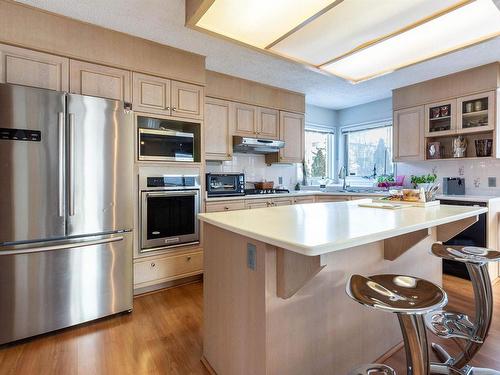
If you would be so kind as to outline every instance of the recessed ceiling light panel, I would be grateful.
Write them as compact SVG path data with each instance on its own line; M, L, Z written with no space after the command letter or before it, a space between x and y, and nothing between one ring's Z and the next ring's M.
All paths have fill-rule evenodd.
M215 0L214 2L198 21L196 26L255 47L264 48L278 39L331 4L335 0Z
M411 65L494 37L500 35L500 12L491 0L477 0L473 2L404 32L381 41L323 66L320 68L329 72L352 81L360 81L391 72L399 68Z

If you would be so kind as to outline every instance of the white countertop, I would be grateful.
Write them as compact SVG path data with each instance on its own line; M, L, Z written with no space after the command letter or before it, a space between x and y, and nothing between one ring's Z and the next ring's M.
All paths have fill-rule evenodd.
M418 207L412 207L395 210L375 208L359 207L359 200L346 202L306 204L224 212L204 213L198 215L200 220L224 229L267 243L309 256L319 255L381 240L427 228L456 221L486 212L488 208L443 205L424 208Z
M377 192L339 192L331 191L333 192L310 191L292 191L289 193L267 194L259 194L239 196L221 197L207 197L204 199L208 202L226 201L231 200L254 199L259 199L282 198L302 196L317 196L321 195L328 196L358 196L362 197L373 196L379 196L383 197L389 194L385 191Z
M436 198L442 200L455 200L460 201L481 202L489 202L495 200L500 200L500 197L496 196L491 196L471 195L437 195Z

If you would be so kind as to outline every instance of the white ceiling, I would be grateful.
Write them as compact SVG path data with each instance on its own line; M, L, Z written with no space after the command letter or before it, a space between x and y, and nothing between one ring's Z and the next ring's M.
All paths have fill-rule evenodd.
M305 93L307 103L334 109L344 108L389 97L392 89L495 61L500 61L500 37L473 47L428 61L364 82L354 85L342 79L314 71L301 65L250 49L184 27L184 0L17 0L20 2L74 18L207 56L206 65L208 69L288 89Z

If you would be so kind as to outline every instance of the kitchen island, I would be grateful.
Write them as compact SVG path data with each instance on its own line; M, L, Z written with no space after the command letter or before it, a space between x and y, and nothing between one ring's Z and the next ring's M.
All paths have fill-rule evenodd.
M447 240L477 220L477 215L486 212L487 208L454 206L412 207L395 210L361 207L359 201L309 204L236 211L199 214L204 233L204 324L203 361L211 371L220 375L233 374L346 374L350 368L362 363L373 362L396 347L402 340L396 316L364 308L351 301L345 294L345 284L351 274L399 273L413 275L440 284L442 279L441 260L428 254L433 241Z

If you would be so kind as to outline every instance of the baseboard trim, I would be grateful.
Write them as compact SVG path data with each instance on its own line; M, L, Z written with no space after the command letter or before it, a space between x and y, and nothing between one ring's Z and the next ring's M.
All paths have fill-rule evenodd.
M389 359L391 357L398 351L404 347L404 342L402 341L390 349L385 353L374 361L374 363L383 363Z
M207 360L203 355L201 358L201 361L204 366L208 371L211 375L217 375L217 374L213 368L211 366Z

